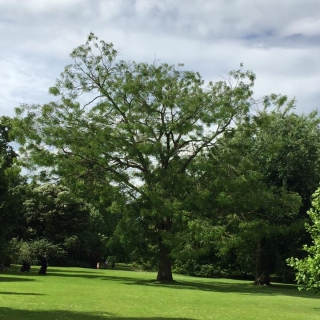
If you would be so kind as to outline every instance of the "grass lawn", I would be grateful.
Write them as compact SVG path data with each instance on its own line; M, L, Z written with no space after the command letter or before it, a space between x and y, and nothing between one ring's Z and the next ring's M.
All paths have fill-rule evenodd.
M176 319L185 320L198 319L267 320L272 319L276 320L295 319L299 320L320 319L320 298L312 293L300 292L294 286L276 284L270 287L255 287L251 282L245 281L221 279L196 278L179 275L173 276L176 282L172 284L161 284L154 281L156 275L152 273L136 272L128 270L114 270L71 268L61 268L49 266L47 276L37 275L38 267L33 267L29 273L21 273L17 267L0 273L0 319L11 320L23 320L86 319L90 320L111 319Z

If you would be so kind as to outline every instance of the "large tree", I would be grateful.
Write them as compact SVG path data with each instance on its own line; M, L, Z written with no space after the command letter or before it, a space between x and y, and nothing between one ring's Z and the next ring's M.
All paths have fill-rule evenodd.
M188 194L183 194L184 188L180 189L187 175L190 164L208 148L213 146L219 137L229 130L236 120L248 113L251 103L252 89L255 77L253 73L240 70L230 73L229 80L206 84L199 74L163 63L148 64L123 61L118 58L118 53L111 44L99 40L91 33L86 43L78 47L71 53L72 63L66 67L60 78L49 91L60 99L44 105L23 105L17 111L17 124L16 131L30 161L39 166L49 168L52 174L60 177L81 180L85 183L97 182L115 185L126 195L128 204L136 200L141 204L140 221L145 221L155 240L159 271L157 277L159 281L172 280L171 263L172 235L175 231L178 210L174 204Z

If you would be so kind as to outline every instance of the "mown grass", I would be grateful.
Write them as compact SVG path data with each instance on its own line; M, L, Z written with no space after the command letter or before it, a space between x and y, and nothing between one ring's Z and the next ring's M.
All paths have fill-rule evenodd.
M37 275L38 268L33 267L29 273L22 273L16 268L0 273L0 319L13 320L31 320L86 319L90 320L111 319L177 319L184 320L199 319L266 320L273 319L277 320L288 319L306 320L320 319L320 298L312 293L299 292L295 286L276 284L270 287L255 287L251 282L238 280L195 278L179 275L175 275L175 284L161 284L154 281L156 275L152 273L137 272L126 270L114 270L49 267L47 276Z

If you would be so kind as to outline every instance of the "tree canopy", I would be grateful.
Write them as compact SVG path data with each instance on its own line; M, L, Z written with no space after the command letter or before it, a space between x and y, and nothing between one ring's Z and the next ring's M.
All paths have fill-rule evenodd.
M20 120L15 133L28 156L29 165L35 164L50 170L53 176L69 178L68 182L81 181L85 184L95 181L116 186L122 190L129 202L139 198L141 203L148 208L148 228L154 229L157 241L159 267L158 280L172 280L170 253L172 249L166 237L173 233L175 220L182 213L173 205L182 197L188 196L180 188L188 172L188 167L197 157L216 144L218 138L233 127L236 121L248 113L252 102L252 92L255 76L252 72L239 70L231 72L229 80L206 84L199 74L163 63L146 64L120 60L113 45L97 39L96 35L90 34L86 43L76 48L70 55L74 62L67 66L50 92L60 99L44 105L24 105L17 109L17 115ZM145 210L140 212L140 219L145 220Z

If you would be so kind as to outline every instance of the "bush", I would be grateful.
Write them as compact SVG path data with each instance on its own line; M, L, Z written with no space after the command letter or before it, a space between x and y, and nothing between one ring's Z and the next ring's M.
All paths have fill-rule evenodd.
M53 244L46 239L41 239L30 241L17 241L15 238L12 242L12 247L15 252L13 256L15 258L15 262L20 263L27 262L31 264L37 264L40 262L41 258L46 253L48 257L52 262L56 260L65 259L66 253L62 248L58 245Z
M213 278L218 277L226 277L232 274L231 273L230 271L229 273L224 270L222 270L219 266L215 266L211 264L202 264L204 265L199 264L196 260L190 259L184 263L180 262L176 262L176 263L173 268L173 272L192 276L203 277Z

